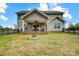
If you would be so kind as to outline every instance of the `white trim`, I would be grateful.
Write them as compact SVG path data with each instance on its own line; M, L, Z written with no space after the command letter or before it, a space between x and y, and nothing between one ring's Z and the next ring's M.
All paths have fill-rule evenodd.
M24 32L24 21L22 19L22 32Z

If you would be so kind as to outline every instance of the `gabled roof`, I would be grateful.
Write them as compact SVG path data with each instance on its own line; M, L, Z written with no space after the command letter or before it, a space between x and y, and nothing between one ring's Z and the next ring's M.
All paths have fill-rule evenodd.
M64 12L60 11L40 11L48 15L49 14L64 14ZM30 11L18 11L20 12L16 12L16 14L28 13Z
M56 19L58 19L64 23L64 20L60 19L59 17L55 17L54 19L50 21L50 22L55 20Z
M47 18L49 18L49 16L42 12L36 9L34 9L28 12L22 16L21 17L22 19L26 17L31 14L31 13L36 12Z
M48 15L53 14L53 15L56 14L64 14L64 12L60 11L41 11L44 12L46 14L50 14Z

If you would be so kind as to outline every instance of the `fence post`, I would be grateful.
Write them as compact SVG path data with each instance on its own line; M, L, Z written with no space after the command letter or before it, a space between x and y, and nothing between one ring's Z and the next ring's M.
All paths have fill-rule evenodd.
M64 32L64 28L63 27L62 32Z
M75 29L73 29L73 34L75 34Z
M68 27L68 34L70 32Z

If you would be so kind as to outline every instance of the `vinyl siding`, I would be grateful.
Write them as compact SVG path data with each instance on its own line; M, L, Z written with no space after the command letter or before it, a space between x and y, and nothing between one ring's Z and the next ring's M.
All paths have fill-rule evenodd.
M58 19L56 19L54 20L49 23L48 22L47 31L62 31L62 30L64 27L64 23ZM54 28L54 23L60 23L60 28L58 29Z
M48 20L43 16L37 13L32 13L32 14L26 17L25 20L27 20L29 22L34 21L45 22Z
M64 27L64 23L58 19L55 19L57 17L58 17L63 20L63 15L47 15L51 18L48 19L41 15L41 14L34 12L36 13L33 13L28 16L23 20L18 19L21 17L17 16L17 26L20 32L22 28L24 32L24 24L26 24L29 29L26 30L31 31L30 28L32 26L28 26L27 24L27 20L29 22L33 21L31 22L36 21L43 22L47 23L47 31L62 31L62 30ZM54 23L60 23L60 29L55 29L54 27ZM55 20L53 20L54 18ZM51 21L52 20L54 21ZM45 28L46 28L46 27L45 26Z

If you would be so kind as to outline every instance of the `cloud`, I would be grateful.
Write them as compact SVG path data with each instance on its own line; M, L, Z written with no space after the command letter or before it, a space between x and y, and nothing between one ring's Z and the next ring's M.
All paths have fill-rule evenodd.
M48 11L50 6L52 8L58 5L60 3L40 3L40 7L37 9L44 11Z
M68 8L66 8L62 7L58 5L52 8L53 11L60 11L65 12L63 16L64 18L68 18L69 20L73 18L72 17L70 13L69 12Z
M59 5L61 3L40 3L40 7L38 9L42 11L46 11L50 10L55 11L60 11L65 12L63 16L65 18L70 19L68 20L72 19L72 16L69 11L68 8L65 8ZM50 8L49 9L49 7L50 7Z
M27 9L30 10L31 10L31 8Z
M0 15L0 19L6 21L9 19L3 15Z
M6 3L0 3L0 13L3 13L4 14L8 6L7 7Z
M5 13L5 10L1 8L0 9L0 13Z
M55 7L51 9L54 11L63 11L64 13L65 8L63 8L60 6L55 6Z
M53 3L50 5L56 6L59 4L57 3Z
M58 5L60 3L48 3L48 5L52 8Z
M68 28L69 26L69 24L67 23L65 23L65 28Z
M68 18L69 20L72 19L72 15L68 12L70 11L65 11L65 14L63 16L64 18Z
M42 11L47 11L48 9L48 4L46 3L40 3L40 7L38 8L36 8Z
M60 6L60 3L40 3L40 7L37 9L44 11L49 11L47 10L56 11L60 11L65 12L63 15L64 19L66 20L71 20L72 19L72 15L70 13L69 9L64 7ZM67 22L65 25L65 28L68 28L69 26L69 24ZM49 7L50 7L50 8L49 9ZM65 19L65 18L66 18L67 19Z
M0 19L6 21L9 19L5 16L4 15L8 6L7 7L6 3L2 3L4 2L0 3Z

